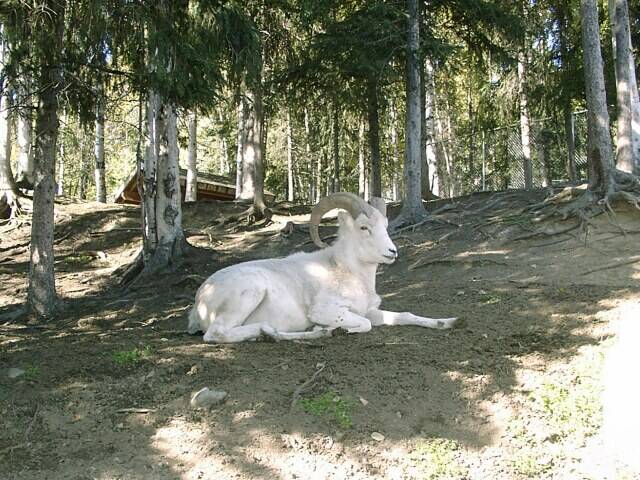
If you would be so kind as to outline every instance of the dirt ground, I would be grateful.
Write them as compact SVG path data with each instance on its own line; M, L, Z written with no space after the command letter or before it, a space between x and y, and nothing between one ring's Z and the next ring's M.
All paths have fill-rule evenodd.
M601 402L603 360L614 343L617 324L640 313L640 258L638 254L640 214L621 207L616 219L599 216L588 229L553 235L531 235L540 226L548 233L558 225L534 225L522 208L543 199L544 193L500 192L429 203L435 214L432 221L394 237L401 253L397 263L380 269L377 286L385 308L434 317L461 316L464 326L448 332L413 327L380 327L366 334L340 335L316 341L275 343L264 341L231 345L207 345L186 333L186 314L199 285L216 270L237 262L315 248L308 238L304 209L275 216L272 225L247 227L236 223L221 225L218 219L239 210L236 205L210 202L185 207L184 225L193 251L177 271L125 289L116 285L123 266L132 261L139 246L139 210L135 207L64 202L57 205L56 246L57 289L65 304L56 321L45 324L9 319L26 297L28 265L28 225L1 235L0 250L0 386L0 479L524 479L601 479L617 467L616 479L640 478L622 465L612 465L602 447ZM202 411L188 405L192 393L206 386L229 393L224 403ZM289 236L279 232L288 220L297 225ZM334 229L328 221L321 233L330 235Z

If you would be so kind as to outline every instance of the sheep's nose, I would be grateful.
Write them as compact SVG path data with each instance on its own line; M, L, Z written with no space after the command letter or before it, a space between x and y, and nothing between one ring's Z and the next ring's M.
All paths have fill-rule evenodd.
M388 249L390 253L394 255L396 257L398 257L398 251L394 248L390 248Z

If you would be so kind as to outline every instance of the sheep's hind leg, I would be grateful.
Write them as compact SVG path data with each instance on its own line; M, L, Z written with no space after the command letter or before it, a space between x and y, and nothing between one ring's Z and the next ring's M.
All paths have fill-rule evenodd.
M245 324L249 316L253 313L263 300L266 294L266 290L258 287L231 293L225 300L216 313L214 322L212 321L202 339L208 343L235 343L250 340L254 340L261 335L261 325L257 323Z
M448 329L453 327L459 322L458 318L448 318L436 319L418 316L408 312L394 312L374 309L367 312L366 316L374 326L385 325L403 325L418 326L427 328L442 329Z
M322 338L331 336L332 329L316 326L311 331L293 332L282 332L278 331L269 325L264 323L262 326L262 333L271 338L277 341L284 340L308 340Z

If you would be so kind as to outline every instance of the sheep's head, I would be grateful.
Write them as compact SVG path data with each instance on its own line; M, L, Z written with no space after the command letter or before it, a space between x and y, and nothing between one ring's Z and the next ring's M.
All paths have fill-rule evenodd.
M323 215L329 211L338 208L347 211L339 213L339 235L351 243L359 259L369 263L393 263L397 257L397 250L387 232L388 221L386 215L386 206L382 198L372 198L370 205L358 196L347 192L339 192L323 198L313 209L310 221L310 236L318 247L323 248L327 246L320 238L318 232L318 227Z

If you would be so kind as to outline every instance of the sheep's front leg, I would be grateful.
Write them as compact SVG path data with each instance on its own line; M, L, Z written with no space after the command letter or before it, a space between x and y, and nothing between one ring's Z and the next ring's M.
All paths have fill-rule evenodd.
M408 312L395 312L373 309L367 312L366 317L370 320L372 325L376 326L383 325L402 325L419 326L428 328L443 329L452 328L458 320L457 318L448 318L436 319L418 316Z
M309 340L327 337L331 336L331 329L321 327L317 326L312 329L314 330L309 331L289 332L279 331L267 324L263 324L261 327L261 332L265 335L277 341L286 340Z

